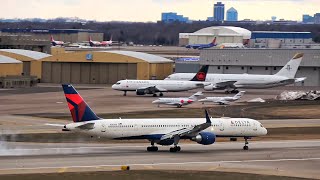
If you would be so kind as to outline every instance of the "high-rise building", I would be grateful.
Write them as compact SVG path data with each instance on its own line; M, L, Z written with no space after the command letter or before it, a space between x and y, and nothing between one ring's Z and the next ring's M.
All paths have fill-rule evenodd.
M161 21L166 23L175 22L189 22L189 18L183 16L173 12L170 12L166 13L162 13L162 16Z
M227 10L227 21L238 21L238 13L236 9L232 7L231 8Z
M309 15L305 14L306 15L303 15L302 19L303 23L307 23L305 24L310 23L311 24L312 23L313 24L315 20L314 17L313 17Z
M216 2L218 3L214 4L214 20L217 21L224 21L225 5L221 3L223 2Z
M316 13L314 16L314 23L316 24L320 24L320 13Z

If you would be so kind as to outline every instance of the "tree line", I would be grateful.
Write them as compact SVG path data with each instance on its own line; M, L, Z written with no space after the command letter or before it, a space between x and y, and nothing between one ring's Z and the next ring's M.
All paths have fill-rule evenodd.
M160 22L154 23L124 22L95 22L79 23L57 22L53 21L43 22L35 22L23 21L21 22L16 22L12 23L6 22L0 22L0 29L7 28L18 28L23 29L27 28L32 29L89 29L104 33L104 39L107 40L112 36L114 41L117 41L126 43L133 42L136 44L159 45L165 45L174 46L178 45L179 37L179 33L190 33L206 27L215 26L235 26L244 28L253 31L283 31L306 32L312 32L314 41L320 43L320 25L308 25L298 24L294 25L272 24L263 24L241 23L223 23L203 21L188 23L181 23L177 22L171 23L164 23Z

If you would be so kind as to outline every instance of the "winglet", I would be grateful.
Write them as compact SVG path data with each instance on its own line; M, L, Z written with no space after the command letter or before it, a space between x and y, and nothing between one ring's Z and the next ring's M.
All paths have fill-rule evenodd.
M211 125L211 122L207 109L205 109L206 123L210 123Z

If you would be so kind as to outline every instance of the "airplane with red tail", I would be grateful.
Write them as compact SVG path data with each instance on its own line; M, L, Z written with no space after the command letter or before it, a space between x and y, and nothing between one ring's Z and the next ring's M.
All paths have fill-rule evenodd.
M58 41L54 40L53 36L51 35L50 39L51 41L52 46L63 46L65 43L62 41Z
M189 49L191 48L196 49L202 50L200 49L210 48L216 46L217 46L216 40L216 36L211 43L207 44L191 44L184 46Z
M160 98L151 102L154 104L158 104L158 106L159 108L161 103L162 104L176 106L179 108L181 108L183 106L189 105L196 101L197 101L198 97L203 95L201 91L198 92L189 97L170 98Z

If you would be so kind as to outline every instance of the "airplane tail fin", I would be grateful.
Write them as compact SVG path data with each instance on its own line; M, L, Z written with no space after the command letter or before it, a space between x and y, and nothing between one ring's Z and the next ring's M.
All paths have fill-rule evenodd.
M112 42L113 36L111 34L110 41L111 42Z
M216 42L216 36L211 43L213 46L217 45Z
M201 67L201 68L193 78L193 79L190 80L192 81L205 81L206 79L207 74L209 66L210 65L205 65Z
M241 91L234 96L235 99L239 99L244 95L245 91Z
M51 42L52 41L54 41L54 39L52 35L50 37Z
M200 91L196 93L189 97L189 99L196 100L198 100L196 99L200 96L203 96L203 93Z
M303 53L297 53L281 70L277 73L274 75L281 76L282 76L293 79L295 76L300 64L302 59L304 55Z
M64 92L72 118L74 122L82 122L87 121L98 120L100 119L91 109L80 95L76 90L71 84L62 84L62 89L63 87Z

